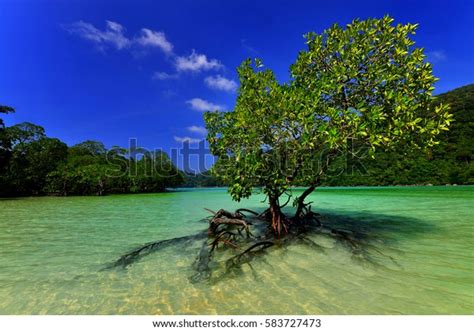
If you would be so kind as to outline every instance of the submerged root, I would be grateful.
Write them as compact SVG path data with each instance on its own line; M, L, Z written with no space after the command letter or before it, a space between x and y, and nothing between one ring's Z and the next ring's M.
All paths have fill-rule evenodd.
M219 243L221 242L226 245L230 246L234 248L238 248L236 241L237 234L233 232L225 230L223 230L218 234L210 244L211 248L210 252L212 253L216 248L218 248Z
M192 282L205 280L210 278L211 274L208 270L203 271L203 261L206 261L208 265L219 245L223 244L224 247L228 247L237 250L242 246L251 242L251 245L245 250L229 259L225 263L226 271L241 265L243 263L248 262L251 258L267 248L274 245L274 243L266 240L255 242L255 240L261 240L267 237L267 234L260 235L258 239L250 231L250 227L252 223L245 219L244 213L248 213L258 217L260 215L256 212L248 209L241 208L232 213L223 209L221 209L216 212L209 210L213 215L209 222L208 235L209 237L205 244L208 253L204 254L204 245L199 254L195 267L197 273L190 278ZM197 269L196 266L202 266Z
M202 245L198 255L193 265L193 266L196 271L196 273L188 279L193 283L195 283L211 278L211 270L209 266L210 260L211 262L212 253L209 249L209 246L205 240Z
M305 206L298 216L288 217L281 212L282 221L281 225L285 231L285 235L281 238L276 239L271 227L272 216L269 208L260 214L254 211L242 208L232 212L221 209L216 212L206 208L212 215L207 218L208 230L198 234L148 243L125 254L104 269L119 267L125 268L139 260L143 257L166 247L180 245L184 247L199 240L204 240L192 266L195 272L189 279L192 283L210 280L214 269L218 266L223 266L223 275L231 273L239 272L241 266L248 263L255 278L258 272L249 264L254 258L265 255L269 248L275 246L281 248L294 243L300 243L308 246L324 254L327 249L314 241L309 235L316 234L330 237L346 247L352 253L352 257L360 262L367 262L374 265L380 265L373 257L374 252L390 260L396 265L395 260L369 243L365 234L331 227L321 222L321 215L312 212L310 207ZM234 249L238 254L228 258L214 261L216 252L220 249ZM251 226L254 235L250 230Z
M301 241L300 242L322 253L325 253L325 248L306 236L301 236L297 238Z
M351 248L353 252L359 250L360 250L361 245L354 239L356 238L351 237L351 233L345 230L331 229L331 233L337 238L339 238L344 242Z
M205 238L206 235L204 231L197 234L175 238L157 241L149 243L134 249L127 253L123 255L118 259L114 262L104 268L105 269L109 269L119 267L127 268L131 264L136 262L145 256L158 250L175 245L187 243L199 240Z
M244 263L249 263L252 258L256 255L260 253L264 250L274 245L274 243L270 241L261 241L263 242L258 242L252 245L241 253L234 256L226 261L226 269L229 270L236 267L240 267Z
M290 218L291 222L297 226L298 227L307 227L313 225L315 225L322 228L322 224L320 220L321 215L317 213L312 212L310 207L304 207L304 210L299 214Z

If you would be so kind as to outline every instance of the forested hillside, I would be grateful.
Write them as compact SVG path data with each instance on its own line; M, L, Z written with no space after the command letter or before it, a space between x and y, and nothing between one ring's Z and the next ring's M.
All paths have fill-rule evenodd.
M430 151L425 152L421 151L406 153L402 150L390 152L379 152L375 160L364 158L359 162L355 160L347 160L348 166L344 167L344 160L340 160L335 166L332 175L327 177L323 184L331 186L366 185L397 185L430 184L436 185L449 184L474 184L474 167L472 162L474 151L474 83L437 96L434 103L441 103L450 104L451 108L450 112L455 116L449 131L444 132L440 139L441 143ZM339 172L345 168L344 174Z

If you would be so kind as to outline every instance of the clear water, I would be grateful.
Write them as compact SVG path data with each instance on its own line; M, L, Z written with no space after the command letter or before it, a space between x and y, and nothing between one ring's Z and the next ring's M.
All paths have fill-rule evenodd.
M207 224L197 221L209 214L202 207L234 209L239 206L262 210L261 196L255 196L239 205L231 201L224 189L196 189L170 193L97 197L57 197L6 199L0 200L0 314L470 314L474 313L474 187L399 187L395 188L321 188L310 198L326 223L363 233L370 246L371 261L355 258L348 248L333 239L315 234L311 238L326 249L318 250L303 244L295 244L280 248L270 248L266 254L230 274L216 272L208 282L191 283L188 278L195 273L191 266L199 250L200 242L168 247L149 255L127 269L100 270L128 250L147 242L192 234L205 229Z

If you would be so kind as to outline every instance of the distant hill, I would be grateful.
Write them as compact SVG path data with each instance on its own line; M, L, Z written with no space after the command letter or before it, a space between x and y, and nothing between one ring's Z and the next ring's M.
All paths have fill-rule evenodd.
M355 171L351 169L342 175L333 175L326 178L324 184L332 186L363 185L396 185L429 184L437 185L448 184L474 184L474 167L472 163L474 152L474 83L436 96L434 103L449 103L455 120L448 131L440 137L441 143L426 154L419 152L406 153L402 150L398 152L379 152L375 160L365 160L363 164L365 169L361 171Z
M449 131L445 134L445 138L442 147L444 148L437 152L446 152L450 157L467 164L473 159L474 147L474 84L469 85L465 86L437 96L437 102L447 103L451 105L451 112L453 113L455 121L453 123ZM438 155L439 158L444 155Z

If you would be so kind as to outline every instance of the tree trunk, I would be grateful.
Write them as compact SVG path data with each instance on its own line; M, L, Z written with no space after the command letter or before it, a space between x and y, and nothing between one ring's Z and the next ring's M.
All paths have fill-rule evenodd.
M312 184L298 197L297 208L297 209L295 213L295 218L300 218L302 217L302 213L306 206L305 204L305 200L314 190L317 186L317 184Z
M304 215L302 214L306 207L305 200L316 188L320 183L323 175L327 170L333 159L336 154L333 150L326 157L326 161L321 167L318 174L313 181L310 182L310 185L302 194L297 200L297 209L294 216L296 219L300 218Z
M316 188L320 183L321 180L320 177L317 177L303 193L298 197L297 208L297 209L294 216L296 218L300 218L304 215L302 215L303 211L306 207L305 200Z
M273 196L269 196L269 200L270 208L269 208L271 216L271 223L273 230L276 235L280 236L282 230L287 231L285 223L285 216L282 214L278 198Z

